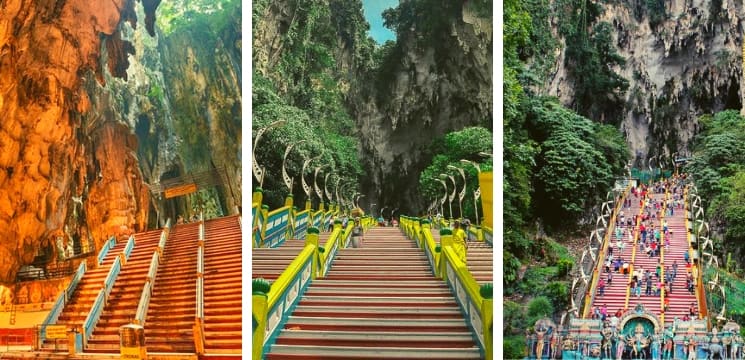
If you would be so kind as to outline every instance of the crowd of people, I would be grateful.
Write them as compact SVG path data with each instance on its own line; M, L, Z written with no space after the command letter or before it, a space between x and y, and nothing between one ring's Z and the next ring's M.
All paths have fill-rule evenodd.
M654 269L645 269L640 265L636 266L623 257L627 246L634 246L636 239L639 251L636 256L644 254L650 258L659 258L661 249L669 250L673 234L664 218L674 216L676 210L682 211L684 204L684 178L675 176L667 180L660 181L648 187L642 184L631 189L631 196L624 200L623 209L616 218L614 235L615 242L611 241L608 247L608 256L604 260L604 268L605 276L598 279L598 296L604 296L606 287L611 285L615 274L622 276L625 282L629 281L626 275L631 276L630 285L630 295L639 298L643 295L659 297L673 292L673 284L679 273L679 260L685 263L686 290L693 294L696 284L696 274L688 251L685 251L682 259L671 259L665 256L665 262L672 260L672 265L664 265L659 259ZM593 310L593 318L608 319L607 310L604 306ZM623 210L629 210L635 200L641 208L639 213L632 216L626 216ZM665 199L655 199L651 194L664 194L668 192L670 196ZM664 306L666 310L669 305L669 299L666 295ZM691 306L690 316L695 316L695 306ZM655 226L661 221L660 227Z

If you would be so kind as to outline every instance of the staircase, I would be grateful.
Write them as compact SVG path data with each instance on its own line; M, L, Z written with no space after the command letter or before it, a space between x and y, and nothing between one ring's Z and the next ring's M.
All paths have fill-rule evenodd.
M99 320L87 344L86 352L95 353L118 353L120 346L119 330L121 326L132 323L146 279L153 253L157 247L162 229L134 234L135 245L129 259L122 267L121 271L114 284L109 296L108 301L102 312Z
M251 275L252 279L263 278L271 283L275 281L304 248L305 244L304 240L291 239L284 242L281 246L274 248L256 248L252 249L252 266ZM324 244L330 235L330 233L321 233L319 236L319 245Z
M415 243L405 238L398 228L381 228L372 228L366 233L363 248L341 248L326 278L314 280L269 351L265 359L480 359L481 355L455 301L446 284L432 275L426 256L417 248Z
M673 268L672 264L675 260L678 265L677 274L672 285L672 293L665 293L670 299L669 307L665 315L665 324L671 324L674 320L676 316L680 320L684 315L689 314L689 309L692 303L697 304L697 300L694 294L689 293L686 287L686 263L684 258L684 254L689 248L686 225L685 210L681 209L675 209L673 216L666 218L668 222L668 228L673 234L670 238L670 250L664 253L665 265L671 272Z
M687 313L692 302L696 302L695 296L689 293L686 289L685 263L683 253L688 250L684 213L683 209L675 209L673 216L665 217L668 223L668 227L672 232L669 250L664 252L664 260L663 269L668 266L671 272L673 261L677 260L678 266L678 273L673 283L673 291L670 295L670 306L665 315L665 324L671 324L676 316L679 320ZM634 233L638 240L634 262L634 269L641 267L645 270L649 270L653 275L653 295L646 295L646 283L642 281L641 297L637 298L632 292L629 297L628 309L635 309L638 304L642 304L646 310L652 313L659 318L661 311L661 296L654 294L658 281L654 275L661 256L649 257L644 251L639 249L638 244L642 241L637 227ZM603 305L607 306L609 316L619 309L625 311L624 307L626 298L626 294L629 289L629 275L614 274L612 285L606 285L605 295L601 296L596 291L590 315L596 306L599 310ZM630 194L632 201L632 208L623 208L626 217L640 214L639 198ZM623 237L625 248L622 258L627 261L631 260L633 245L628 239L628 235L624 234ZM618 257L616 245L615 229L613 225L609 228L614 247L614 258ZM647 222L662 231L662 227L659 216L655 219ZM649 194L650 199L656 199L660 201L664 198L665 194ZM652 236L651 227L647 226L647 242ZM607 273L603 272L602 279L607 280Z
M82 332L83 323L88 315L95 300L101 289L115 259L122 251L126 245L126 241L121 241L114 246L108 253L101 265L94 269L86 271L73 294L66 304L55 324L60 325L65 325L69 328L77 327ZM42 350L51 351L55 350L54 340L47 340L42 345ZM66 351L67 347L67 341L60 341L56 346L57 350Z
M205 341L205 353L210 354L234 354L240 356L242 347L242 250L241 229L238 216L229 216L221 218L205 221L205 264L204 287Z
M486 283L493 283L493 248L488 242L473 241L468 242L467 257L467 268L479 285L482 285Z
M468 245L467 254L467 268L479 285L482 285L486 283L493 283L493 247L485 241L470 241L466 244ZM440 238L439 229L430 229L433 239L438 246L440 243Z
M199 227L199 222L180 225L175 225L171 230L157 273L145 323L145 333L148 353L195 353L193 330L196 301L196 288L195 282L197 262Z

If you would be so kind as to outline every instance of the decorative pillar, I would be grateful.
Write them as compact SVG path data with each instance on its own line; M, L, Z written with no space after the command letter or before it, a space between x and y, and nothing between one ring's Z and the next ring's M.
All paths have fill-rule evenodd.
M319 229L315 227L309 227L307 231L306 239L305 244L306 246L310 245L314 245L316 249L313 256L312 273L312 279L316 279L317 275L320 270L319 257L319 249L318 251L319 243Z

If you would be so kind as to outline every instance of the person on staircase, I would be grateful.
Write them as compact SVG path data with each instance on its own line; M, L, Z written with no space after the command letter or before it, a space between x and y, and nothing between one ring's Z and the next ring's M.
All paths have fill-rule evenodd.
M457 220L455 223L454 221L453 236L453 248L461 260L465 265L466 261L467 251L466 235L465 231L461 228L460 224Z
M357 248L358 248L362 247L363 239L364 241L363 235L363 231L362 227L360 223L360 219L359 217L355 217L354 222L354 226L352 230L351 243L352 241L352 247Z

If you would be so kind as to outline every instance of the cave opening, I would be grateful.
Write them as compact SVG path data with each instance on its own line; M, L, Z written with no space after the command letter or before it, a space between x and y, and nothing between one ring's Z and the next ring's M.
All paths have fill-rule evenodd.
M739 111L742 107L742 101L740 95L740 83L739 79L734 76L730 78L729 86L727 90L727 94L724 101L724 109L726 110L730 109Z

